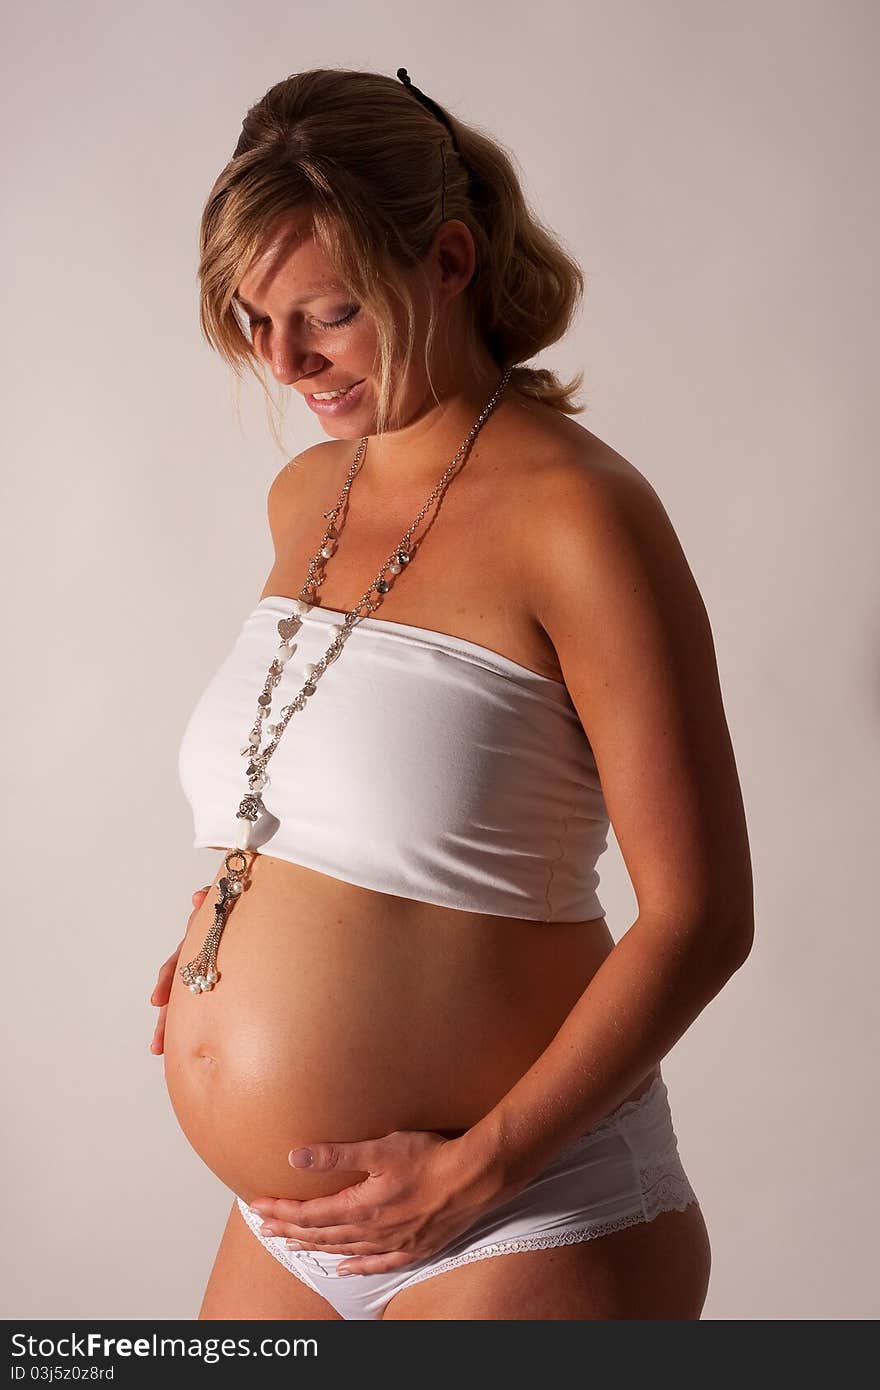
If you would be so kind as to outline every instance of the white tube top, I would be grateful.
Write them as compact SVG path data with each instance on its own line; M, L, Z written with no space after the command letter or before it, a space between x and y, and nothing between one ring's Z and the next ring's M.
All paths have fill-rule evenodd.
M336 660L327 664L304 708L293 714L268 765L263 801L273 818L253 849L368 889L462 910L549 922L588 920L605 915L598 898L596 861L607 846L609 821L592 751L566 686L472 641L414 626L367 616L355 625ZM195 848L233 849L238 839L237 809L247 789L245 746L265 678L280 641L276 623L294 612L292 598L270 595L247 616L231 650L199 698L183 733L178 759L180 782L194 814ZM303 617L294 650L274 691L268 725L304 684L303 666L322 658L344 613L314 606Z

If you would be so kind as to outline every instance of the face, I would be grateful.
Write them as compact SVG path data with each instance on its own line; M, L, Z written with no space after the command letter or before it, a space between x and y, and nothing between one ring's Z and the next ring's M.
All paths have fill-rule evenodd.
M336 284L331 266L308 230L308 214L301 211L282 220L238 285L236 297L249 322L255 352L267 364L278 382L298 392L318 416L326 433L335 438L356 439L376 432L376 406L379 382L372 369L378 338L368 315ZM423 365L411 365L404 374L395 373L396 403L392 400L392 428L416 417L430 389ZM456 269L456 256L436 257L439 296L454 294L470 277L467 247ZM409 280L417 315L413 364L421 364L429 306L422 281L414 276ZM345 393L336 399L321 400L321 394L339 390ZM433 384L438 385L437 367L432 363Z

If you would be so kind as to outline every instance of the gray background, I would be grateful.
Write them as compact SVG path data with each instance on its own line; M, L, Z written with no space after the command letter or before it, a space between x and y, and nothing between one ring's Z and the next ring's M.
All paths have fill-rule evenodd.
M179 1132L149 1040L156 1012L147 1003L159 965L180 938L194 889L213 875L217 851L196 851L175 760L189 710L259 595L272 561L264 497L283 459L325 435L303 405L291 407L283 456L272 442L258 391L244 390L238 424L227 370L202 342L196 321L197 222L209 186L234 147L246 107L285 74L312 66L407 68L415 84L513 150L531 200L585 267L589 291L576 329L542 359L566 374L584 365L589 408L580 420L650 477L674 523L709 610L753 846L758 936L750 959L663 1062L683 1159L704 1207L714 1250L706 1319L876 1318L876 1094L878 682L877 467L867 389L876 372L877 109L870 87L877 54L878 6L866 3L647 3L500 3L297 5L88 3L18 6L6 16L3 146L5 208L3 475L5 818L3 847L4 973L3 1317L195 1318L231 1199ZM603 902L616 937L634 920L635 901L614 839L601 862Z

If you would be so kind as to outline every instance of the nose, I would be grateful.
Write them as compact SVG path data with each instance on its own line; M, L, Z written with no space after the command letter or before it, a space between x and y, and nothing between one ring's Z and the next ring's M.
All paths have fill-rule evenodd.
M283 356L279 354L273 354L271 368L274 376L278 383L287 386L294 386L300 379L314 375L323 370L326 360L312 353L305 354Z
M311 350L301 348L289 337L282 337L276 334L273 338L272 344L266 356L275 379L282 385L294 385L300 378L316 374L325 367L326 360L322 355Z

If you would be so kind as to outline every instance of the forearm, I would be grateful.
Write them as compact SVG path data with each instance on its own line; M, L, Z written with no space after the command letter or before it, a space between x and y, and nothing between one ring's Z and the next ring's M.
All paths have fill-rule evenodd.
M746 928L722 933L706 923L678 925L642 914L613 948L544 1052L487 1114L455 1141L459 1160L470 1183L494 1201L519 1190L567 1145L621 1104L631 1090L660 1062L745 959L751 944Z

